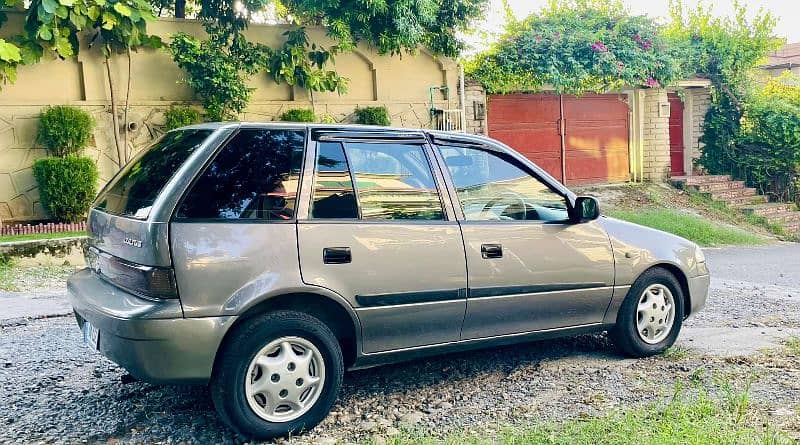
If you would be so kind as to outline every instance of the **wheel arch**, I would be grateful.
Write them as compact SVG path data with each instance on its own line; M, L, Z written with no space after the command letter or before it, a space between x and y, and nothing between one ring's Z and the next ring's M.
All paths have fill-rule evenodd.
M237 318L224 335L215 356L219 356L219 351L235 330L252 318L277 310L291 310L308 314L320 320L333 331L342 349L345 368L350 367L355 361L361 348L361 329L360 322L351 306L340 297L332 296L310 290L298 291L294 290L276 294L259 300L248 306Z
M680 285L683 296L684 310L683 320L689 316L691 309L691 299L687 275L679 265L666 261L662 261L650 265L642 270L632 281L633 284L644 274L653 269L661 269L673 275ZM608 309L604 318L604 324L611 326L616 325L619 309L630 291L630 285L628 289L618 295L616 290Z

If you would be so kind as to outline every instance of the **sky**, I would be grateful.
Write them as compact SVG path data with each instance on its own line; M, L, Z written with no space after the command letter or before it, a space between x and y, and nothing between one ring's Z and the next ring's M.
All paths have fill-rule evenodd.
M779 21L776 27L776 34L787 39L788 42L800 42L800 0L743 0L751 13L755 13L760 7L773 13ZM668 13L668 0L622 0L634 14L644 14L654 17L666 17ZM501 0L491 0L486 22L480 26L486 31L499 30L504 22L504 14ZM544 0L507 0L517 18L523 18L539 9L548 1ZM733 14L733 0L710 0L703 4L713 4L715 13L721 16ZM486 43L478 38L470 38L471 43L478 49ZM699 0L684 0L687 9L695 8Z

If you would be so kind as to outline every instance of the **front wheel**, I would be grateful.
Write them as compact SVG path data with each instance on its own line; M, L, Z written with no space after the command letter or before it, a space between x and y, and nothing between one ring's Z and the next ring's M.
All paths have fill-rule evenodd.
M215 366L210 385L214 404L223 421L238 433L247 437L264 440L310 430L326 417L337 396L343 374L343 361L341 349L335 336L325 324L310 315L291 311L278 311L254 318L237 327L225 343Z
M674 344L681 329L684 312L684 297L681 286L673 274L663 269L655 268L645 272L634 282L619 311L616 324L611 333L612 340L626 354L633 357L644 357L659 354Z

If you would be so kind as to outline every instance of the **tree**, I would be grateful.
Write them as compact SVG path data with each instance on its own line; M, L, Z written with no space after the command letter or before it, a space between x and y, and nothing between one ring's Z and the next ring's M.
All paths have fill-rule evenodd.
M174 37L170 49L174 59L187 73L185 81L203 99L209 118L232 118L246 107L251 93L245 86L248 77L261 70L277 83L301 87L309 92L313 104L315 92L329 91L346 92L348 80L327 67L340 52L352 50L361 41L374 46L383 54L415 53L422 46L426 46L437 54L456 56L464 45L456 37L456 32L481 14L488 0L355 0L343 4L340 0L245 0L240 3L235 0L201 0L199 17L205 21L208 37L205 41L183 34ZM262 11L271 6L276 16L290 21L293 27L284 33L285 43L274 48L248 42L243 33L256 12ZM305 26L321 26L336 43L327 47L309 42Z
M125 98L125 120L127 120L128 102L130 91L130 51L144 46L153 47L160 45L160 40L146 34L146 22L153 19L151 5L145 0L32 0L27 6L23 32L13 37L11 42L0 39L0 78L5 82L15 80L17 65L37 63L44 55L51 54L63 59L75 56L79 50L79 36L84 32L89 38L90 46L100 46L104 54L109 84L111 89L112 117L115 129L114 136L120 165L126 161L127 125L124 131L124 142L120 140L117 107L117 99L110 68L111 54L122 53L128 55L128 86ZM6 6L23 6L16 0L5 0ZM5 13L0 12L0 25L7 19Z
M653 87L666 86L683 76L683 65L678 50L662 37L658 24L648 17L631 15L621 3L596 0L582 0L560 1L552 0L540 11L519 22L512 21L499 41L487 50L473 58L466 66L468 75L482 82L489 92L536 91L549 84L557 93L581 94L590 91L601 92L627 85Z

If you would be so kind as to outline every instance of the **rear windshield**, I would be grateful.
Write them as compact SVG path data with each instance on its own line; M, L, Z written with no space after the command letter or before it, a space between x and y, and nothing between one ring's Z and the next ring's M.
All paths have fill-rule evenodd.
M154 144L140 153L119 172L100 193L93 207L109 213L143 219L148 217L153 203L165 185L179 168L213 131L206 129L170 131Z

